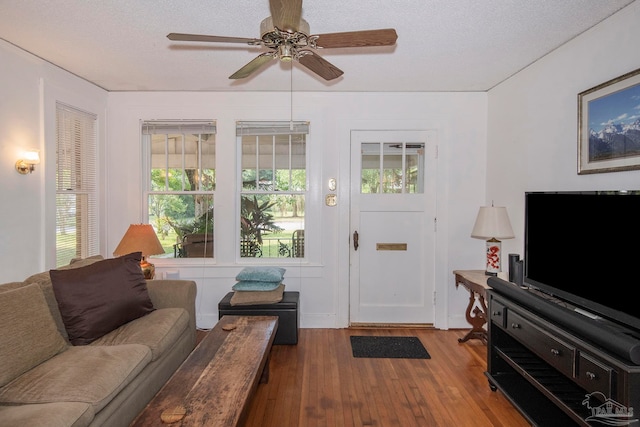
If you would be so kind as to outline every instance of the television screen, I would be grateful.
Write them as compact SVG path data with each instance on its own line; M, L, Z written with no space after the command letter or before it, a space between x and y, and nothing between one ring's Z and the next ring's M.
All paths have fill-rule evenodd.
M635 276L635 263L640 261L640 191L594 191L590 192L529 192L525 194L525 230L524 283L568 302L597 316L605 317L640 331L640 311L634 295L640 282Z

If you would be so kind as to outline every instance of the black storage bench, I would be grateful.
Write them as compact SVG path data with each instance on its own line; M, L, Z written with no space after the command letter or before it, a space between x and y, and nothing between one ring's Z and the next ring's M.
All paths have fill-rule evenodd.
M299 291L284 291L283 298L280 302L272 304L240 305L231 306L230 301L234 293L230 292L218 303L219 319L225 315L245 315L278 316L278 325L273 345L288 344L297 344L298 340L298 333L300 321L299 308Z

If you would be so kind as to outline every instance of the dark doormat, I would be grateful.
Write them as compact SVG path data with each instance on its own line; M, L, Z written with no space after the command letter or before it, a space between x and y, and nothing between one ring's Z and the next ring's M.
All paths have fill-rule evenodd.
M421 359L430 359L430 355L417 337L398 337L376 336L350 336L353 355L356 358L398 358Z

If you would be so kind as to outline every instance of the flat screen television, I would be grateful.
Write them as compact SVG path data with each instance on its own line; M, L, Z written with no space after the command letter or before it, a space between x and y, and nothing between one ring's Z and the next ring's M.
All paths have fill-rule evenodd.
M640 310L636 294L640 285L640 277L636 268L640 263L640 191L587 191L573 192L564 191L560 192L525 192L524 285L534 288L568 303L569 307L585 315L602 317L640 331Z

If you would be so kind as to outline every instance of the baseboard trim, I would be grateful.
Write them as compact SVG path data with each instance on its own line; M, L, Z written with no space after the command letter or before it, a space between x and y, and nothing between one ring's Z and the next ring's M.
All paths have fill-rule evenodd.
M385 323L351 323L349 327L351 329L382 329L380 328L389 329L435 329L432 323L416 324L407 324Z

